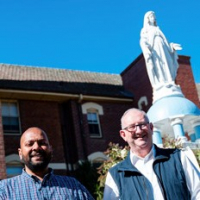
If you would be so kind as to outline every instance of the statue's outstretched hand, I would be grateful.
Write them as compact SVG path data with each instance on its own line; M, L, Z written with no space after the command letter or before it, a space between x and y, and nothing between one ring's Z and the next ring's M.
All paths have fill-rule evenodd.
M176 51L177 50L182 50L182 48L180 44L174 43L170 43L172 49Z

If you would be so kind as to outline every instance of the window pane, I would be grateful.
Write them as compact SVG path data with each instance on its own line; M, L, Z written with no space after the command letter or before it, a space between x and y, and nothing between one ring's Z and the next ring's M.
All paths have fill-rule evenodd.
M9 125L19 125L18 118L16 117L2 117L3 124L7 125L11 124Z
M89 122L90 121L93 122L91 121L96 122L97 122L97 114L95 113L88 113L87 117Z
M3 129L4 133L8 134L11 133L11 134L15 133L20 133L19 121L18 112L17 103L13 102L3 102L2 105L2 117Z
M94 112L91 112L91 111L87 113L87 118L88 122L89 132L91 136L97 136L97 137L101 136L100 127L99 121L98 118L98 113Z
M19 127L18 126L4 125L3 124L4 133L9 134L18 134L19 132L19 128L18 130Z
M24 167L21 166L17 166L19 167L8 167L7 166L6 171L9 176L10 174L13 175L18 175L22 173L22 168Z
M16 124L3 124L3 127L4 133L19 133L20 129L19 131L19 124L18 123Z
M2 103L2 116L9 116L9 107L7 103Z
M7 166L6 169L7 177L10 178L8 177L13 177L21 174L23 169L23 167L20 163L19 166L13 165L14 166L10 165L12 166Z
M89 124L89 128L90 134L95 135L93 134L98 135L99 135L99 128L98 124Z
M10 116L14 116L14 117L18 116L18 114L17 105L13 103L11 104L10 105Z
M18 116L18 112L17 105L16 103L9 103L3 102L2 105L2 116L16 116L14 117Z

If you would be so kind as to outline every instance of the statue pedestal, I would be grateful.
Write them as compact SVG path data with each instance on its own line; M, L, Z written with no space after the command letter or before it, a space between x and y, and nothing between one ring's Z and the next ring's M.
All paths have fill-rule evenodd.
M169 83L171 84L167 83L169 84L165 84L155 87L157 88L153 88L153 103L154 103L158 100L165 97L174 96L184 97L184 96L181 90L180 86L179 86L174 83Z
M149 117L150 122L152 122L155 128L154 132L159 131L160 133L160 138L168 137L171 138L180 138L185 139L185 134L191 132L195 132L195 135L198 135L200 130L198 128L197 130L200 120L200 111L198 107L191 101L180 95L176 95L173 93L172 95L168 96L164 93L162 97L162 98L156 100L155 102L150 108L147 113L148 119ZM197 137L196 142L198 141L199 137ZM158 136L157 139L159 139Z

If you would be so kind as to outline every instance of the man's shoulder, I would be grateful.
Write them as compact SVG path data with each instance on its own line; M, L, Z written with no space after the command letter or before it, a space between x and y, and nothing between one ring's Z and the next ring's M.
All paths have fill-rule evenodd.
M20 175L13 177L0 180L0 190L13 187L18 187L16 186L20 187L20 186L24 179L23 179L21 175Z
M162 148L155 146L155 149L154 154L155 158L166 158L171 159L169 158L179 159L180 157L180 155L181 149L175 148Z
M55 177L53 178L65 180L70 180L70 181L75 179L75 178L71 176L63 175L54 174L53 176Z
M75 178L71 176L57 175L54 174L53 177L56 181L64 183L77 184L80 182Z
M154 144L155 148L155 149L157 153L168 154L180 153L181 149L175 148L162 148L155 145Z
M129 161L126 159L130 159L128 155L125 159L117 163L109 169L110 172L117 171L121 169L122 168L127 168L129 165Z

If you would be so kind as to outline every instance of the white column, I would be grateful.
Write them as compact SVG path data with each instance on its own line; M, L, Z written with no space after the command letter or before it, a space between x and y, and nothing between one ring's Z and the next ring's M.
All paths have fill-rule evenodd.
M173 118L175 119L171 119L171 125L173 129L175 137L175 139L180 138L181 138L182 142L186 142L187 140L187 139L184 132L183 126L183 122L181 118Z
M160 147L163 147L162 136L161 138L161 133L158 127L154 126L153 129L153 143Z
M188 131L188 134L191 140L191 142L195 142L196 138L195 132L192 128L192 130Z
M199 142L200 144L200 121L198 120L199 121L195 121L192 123L193 129L194 127L195 135L196 139L195 142Z

